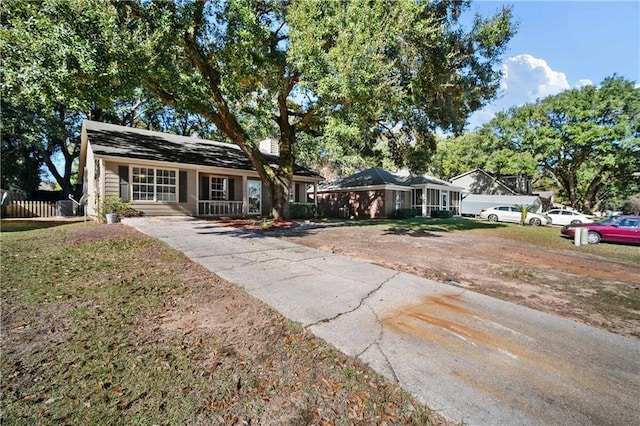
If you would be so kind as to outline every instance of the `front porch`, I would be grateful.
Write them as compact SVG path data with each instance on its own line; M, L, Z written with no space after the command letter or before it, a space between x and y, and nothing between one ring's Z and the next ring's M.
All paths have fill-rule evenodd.
M243 201L238 201L198 200L198 216L227 216L232 217L238 216L238 217L247 215Z
M412 208L417 210L419 216L430 217L432 211L452 211L454 216L460 216L460 208L461 192L449 189L438 188L433 186L415 186L412 190Z
M266 216L270 214L271 205L270 195L264 192L262 181L246 176L226 176L215 174L199 172L197 181L198 185L197 215L205 217L236 217ZM317 184L313 181L294 181L290 190L290 203L295 204L301 204L316 205L316 198Z

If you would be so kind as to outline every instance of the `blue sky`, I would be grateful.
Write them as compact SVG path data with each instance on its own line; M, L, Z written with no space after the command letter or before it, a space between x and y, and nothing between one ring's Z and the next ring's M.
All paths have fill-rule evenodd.
M468 128L473 128L491 119L496 112L555 94L567 89L587 84L598 84L606 77L615 73L640 84L640 1L498 1L480 0L472 3L470 13L477 11L484 16L491 15L504 6L512 6L515 18L519 25L517 33L511 41L502 63L503 79L499 99L472 116Z

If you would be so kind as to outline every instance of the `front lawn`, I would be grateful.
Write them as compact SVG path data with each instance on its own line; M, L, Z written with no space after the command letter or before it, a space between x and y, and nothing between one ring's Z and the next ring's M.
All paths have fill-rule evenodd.
M215 276L168 247L123 225L72 224L41 229L41 224L3 224L0 236L2 285L1 424L15 424L176 424L424 424L441 421L425 407L358 361L344 355L236 287Z

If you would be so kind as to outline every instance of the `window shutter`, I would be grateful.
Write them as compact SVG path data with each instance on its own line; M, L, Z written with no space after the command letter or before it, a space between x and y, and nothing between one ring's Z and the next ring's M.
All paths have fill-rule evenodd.
M234 186L235 180L236 179L230 178L228 180L228 192L228 200L235 200L235 190Z
M119 166L118 170L119 178L119 197L124 201L129 201L129 166Z
M201 176L200 195L200 199L203 200L209 200L210 198L209 182L209 177L205 176Z
M179 202L182 203L186 203L188 200L188 195L187 176L187 172L185 171L179 171Z
M295 186L295 195L294 202L300 202L300 189L301 185L298 183L296 183Z

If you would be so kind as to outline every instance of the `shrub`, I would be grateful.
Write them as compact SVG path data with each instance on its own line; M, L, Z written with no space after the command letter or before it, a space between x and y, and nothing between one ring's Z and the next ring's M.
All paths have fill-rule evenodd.
M430 216L433 218L452 218L453 216L453 211L447 210L432 210Z
M392 217L398 219L406 219L416 217L418 214L418 209L412 208L401 208L403 209L398 209L393 212Z
M315 204L303 203L291 203L290 206L291 219L309 219L317 217L317 210Z
M104 198L104 200L99 201L97 209L97 214L99 221L106 222L106 214L110 214L113 213L117 215L118 219L125 216L130 209L131 209L130 202L124 202L121 198L113 196L109 196Z

